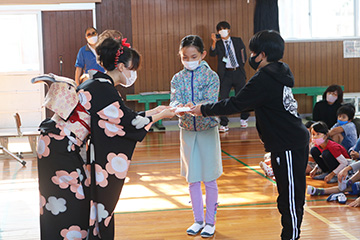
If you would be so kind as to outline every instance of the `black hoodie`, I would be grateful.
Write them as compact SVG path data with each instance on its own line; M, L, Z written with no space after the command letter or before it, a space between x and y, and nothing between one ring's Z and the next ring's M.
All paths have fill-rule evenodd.
M244 111L255 110L256 121L256 125L259 135L265 146L265 150L269 152L276 152L288 150L293 150L303 148L309 143L309 132L303 124L301 119L297 111L297 103L293 96L291 88L294 86L294 77L287 64L280 62L273 62L259 69L240 92L234 97L222 100L216 103L203 105L201 109L203 116L228 115Z

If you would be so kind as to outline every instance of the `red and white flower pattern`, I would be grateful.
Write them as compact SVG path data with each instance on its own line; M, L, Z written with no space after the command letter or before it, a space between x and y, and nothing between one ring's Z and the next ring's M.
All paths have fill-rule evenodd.
M65 189L70 185L73 185L77 183L78 182L77 177L78 179L78 173L75 171L71 172L70 174L67 172L63 170L61 170L55 172L56 176L53 176L51 179L54 184L59 185L60 188Z
M125 134L125 132L123 130L123 126L111 123L108 121L103 120L99 120L99 122L98 123L100 128L104 129L106 135L110 137L113 137L117 135L122 136L126 135Z
M63 240L81 240L86 238L87 236L87 231L85 230L81 230L81 228L79 226L73 225L68 229L62 229L60 233L63 238Z
M91 108L91 104L90 102L92 98L91 94L89 93L91 92L85 91L82 89L78 91L79 100L81 105L87 110L89 110Z
M39 200L40 206L40 215L43 215L44 209L45 203L46 205L46 200L44 196L41 195L41 192L40 195L40 202Z
M114 102L103 109L97 113L101 119L99 120L98 124L100 128L104 129L106 135L110 137L113 137L117 135L121 136L125 136L125 132L123 130L124 126L120 125L121 119L124 115L124 112L120 109L120 105L119 102Z
M119 124L121 120L120 120L124 115L123 111L120 109L120 105L119 102L114 102L103 109L97 113L100 117L101 118L115 124Z
M96 164L95 165L95 171L96 185L98 185L104 188L105 187L108 185L108 179L107 181L108 175L108 174L100 165Z
M50 138L48 136L40 135L38 142L37 151L38 158L41 159L43 157L47 157L50 153L49 145L50 143Z
M106 170L111 174L115 174L115 176L119 179L123 179L126 177L130 162L125 154L121 153L117 155L114 153L109 153L107 157L108 162L106 165Z

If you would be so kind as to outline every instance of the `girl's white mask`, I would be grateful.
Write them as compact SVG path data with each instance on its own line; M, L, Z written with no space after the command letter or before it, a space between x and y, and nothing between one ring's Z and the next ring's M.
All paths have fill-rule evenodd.
M183 64L185 68L191 71L194 70L200 65L199 60L195 61L182 61Z

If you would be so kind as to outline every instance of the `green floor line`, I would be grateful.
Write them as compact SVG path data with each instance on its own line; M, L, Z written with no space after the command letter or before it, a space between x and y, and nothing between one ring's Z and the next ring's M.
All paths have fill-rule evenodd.
M277 182L272 179L268 177L262 173L253 168L244 162L228 153L223 150L221 150L223 153L235 160L242 164L249 169L255 172L261 176L269 180L273 183L276 184L276 183Z

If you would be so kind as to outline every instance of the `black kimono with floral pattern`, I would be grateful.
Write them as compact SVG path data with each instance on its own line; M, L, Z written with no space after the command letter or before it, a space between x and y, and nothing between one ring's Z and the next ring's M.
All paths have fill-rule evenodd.
M114 82L108 75L98 72L93 77L82 84L78 87L78 94L81 104L91 117L90 128L90 143L88 147L88 161L83 161L79 154L79 146L71 141L73 133L61 128L50 120L45 120L40 127L44 131L39 140L38 156L41 215L41 239L104 239L109 240L114 239L114 210L120 195L136 143L144 138L150 127L152 118L142 116L145 114L139 114L126 107L119 93L114 86Z

